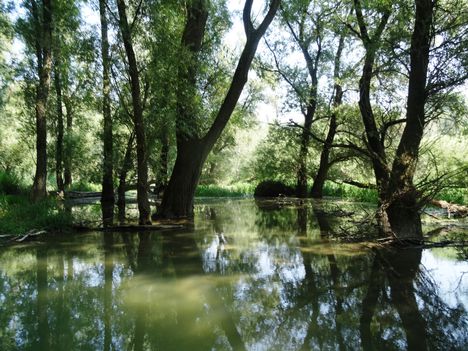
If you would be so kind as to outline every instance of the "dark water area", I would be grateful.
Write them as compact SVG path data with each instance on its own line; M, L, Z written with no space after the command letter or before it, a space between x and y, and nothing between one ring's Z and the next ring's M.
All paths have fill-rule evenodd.
M46 238L42 241L0 248L0 350L468 350L468 263L463 249L447 248L387 250L365 243L342 242L337 238L373 210L366 205L329 202L294 204L245 200L204 200L197 203L194 229L180 231L127 233L93 232ZM88 217L99 210L82 207L73 211Z

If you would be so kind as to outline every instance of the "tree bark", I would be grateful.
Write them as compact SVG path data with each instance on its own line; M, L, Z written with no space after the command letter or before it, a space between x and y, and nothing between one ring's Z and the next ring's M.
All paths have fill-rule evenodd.
M117 0L119 16L119 24L128 61L130 77L133 111L134 128L135 132L137 147L137 173L138 177L137 184L137 197L139 213L139 224L150 224L150 208L148 198L148 187L147 182L148 178L147 151L145 131L143 116L143 108L142 104L139 74L137 63L132 41L131 30L127 18L125 0Z
M102 96L103 130L103 167L102 190L101 199L102 209L103 225L106 227L113 224L115 198L114 197L113 166L113 148L112 119L110 105L110 82L109 73L110 67L108 33L108 26L105 0L100 0L99 2L101 29L101 45L102 67L103 78L102 85Z
M35 201L41 200L47 196L46 182L47 182L47 102L49 94L51 76L52 60L51 48L52 28L52 0L42 0L42 20L39 16L39 12L35 1L32 1L33 16L36 23L37 34L36 51L38 69L39 81L36 91L36 104L35 108L36 124L36 168L32 192L32 200Z
M164 194L162 202L155 217L171 218L180 217L193 217L193 203L195 190L199 181L202 168L206 158L224 129L230 118L248 78L248 72L255 54L259 41L264 34L274 17L279 6L280 0L271 0L268 12L261 24L255 29L251 20L251 9L253 0L247 0L244 7L243 16L244 24L247 40L241 55L228 91L215 119L206 135L202 138L191 136L179 128L177 132L177 159L167 188ZM187 71L185 81L192 86L188 87L196 90L196 79L197 71L196 60L192 60L200 53L208 14L205 1L199 0L191 3L188 10L188 16L182 40L182 45L191 55L192 61ZM188 115L183 115L192 109L187 105L192 102L186 101L178 101L179 106L178 127L182 121L186 123Z

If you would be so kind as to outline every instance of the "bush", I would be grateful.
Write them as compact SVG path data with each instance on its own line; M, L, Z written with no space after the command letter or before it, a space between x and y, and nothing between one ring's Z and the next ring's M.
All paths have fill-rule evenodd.
M19 179L15 176L9 173L5 172L0 172L0 194L11 195L18 195L25 192L24 186L21 183Z
M276 197L280 195L291 196L295 196L295 190L294 188L283 183L279 181L266 180L259 183L255 189L254 194L255 197Z

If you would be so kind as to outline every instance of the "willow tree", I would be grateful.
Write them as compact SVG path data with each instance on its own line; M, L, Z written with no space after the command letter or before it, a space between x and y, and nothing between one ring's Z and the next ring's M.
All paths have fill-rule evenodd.
M209 153L220 136L229 120L235 108L244 87L248 79L248 73L260 40L263 36L273 19L279 7L280 0L271 0L266 14L261 23L255 26L251 16L253 0L246 0L243 11L243 21L246 41L230 84L224 99L216 114L213 122L204 136L199 136L194 132L198 129L193 115L197 109L193 104L198 100L197 83L202 46L209 16L208 1L194 0L189 3L187 10L187 18L182 37L181 43L186 61L183 67L179 71L179 78L176 127L177 151L177 156L174 167L160 206L155 217L172 218L193 216L193 203L195 190L199 180L203 165Z
M421 194L415 185L414 181L421 144L425 130L429 122L434 119L433 111L428 111L428 102L437 98L437 94L448 87L452 87L463 82L467 78L466 69L462 65L454 72L447 67L447 61L456 66L466 58L463 53L463 33L467 28L467 18L455 8L447 11L453 5L448 2L429 0L415 0L414 22L409 47L409 60L403 57L408 57L407 51L403 52L397 61L407 63L408 77L408 85L406 107L404 118L389 121L379 126L372 110L370 96L371 80L375 74L374 63L377 51L382 41L382 35L391 13L390 6L384 6L380 21L372 34L368 29L360 0L354 0L356 16L359 27L359 35L366 51L362 76L359 84L360 92L359 106L365 130L365 139L374 171L379 197L379 206L377 217L382 233L401 239L422 239L421 223L419 211L424 204ZM385 147L385 138L389 127L404 125L393 156ZM435 37L442 43L435 46ZM436 8L442 13L436 18ZM452 22L446 18L456 18ZM453 46L457 48L449 52ZM446 71L441 76L440 71Z

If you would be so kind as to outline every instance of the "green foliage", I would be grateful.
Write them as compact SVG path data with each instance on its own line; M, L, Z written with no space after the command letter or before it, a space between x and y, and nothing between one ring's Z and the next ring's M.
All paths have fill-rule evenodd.
M255 186L253 184L243 183L238 183L231 185L227 186L211 185L199 185L196 190L195 196L200 197L241 197L250 196L253 194Z
M336 197L358 201L365 202L373 203L377 203L378 199L377 191L373 189L365 189L346 184L338 184L333 182L327 181L324 186L324 196Z
M60 209L55 199L48 199L32 204L26 196L8 195L0 195L0 233L5 234L23 234L33 229L61 232L71 227L71 215Z
M444 200L451 203L462 204L468 204L468 188L452 188L448 189L445 189L441 190L438 194L436 194L435 198L439 200Z
M93 192L97 192L101 191L101 184L91 183L84 180L79 180L81 181L75 182L73 183L69 189L71 191Z

